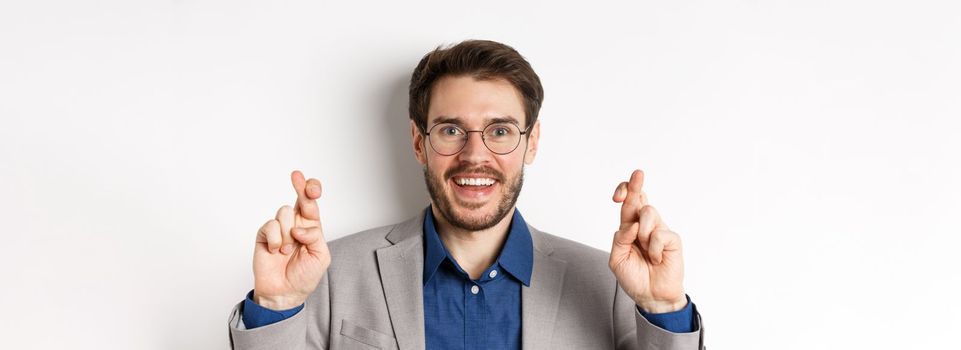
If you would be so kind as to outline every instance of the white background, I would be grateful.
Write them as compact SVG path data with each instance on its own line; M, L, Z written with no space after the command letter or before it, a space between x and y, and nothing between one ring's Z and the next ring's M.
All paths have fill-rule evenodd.
M293 203L288 173L296 168L323 181L322 215L329 238L405 219L427 204L421 173L410 151L406 90L410 72L422 55L438 45L475 37L507 42L527 57L541 77L546 91L539 159L529 168L519 207L533 226L608 251L619 208L609 200L614 187L637 167L646 170L649 198L685 242L686 288L704 316L710 349L933 349L957 345L961 288L958 212L961 208L961 6L952 1L654 1L625 3L456 1L412 2L274 1L4 1L0 7L0 267L0 349L225 349L228 312L252 287L251 256L255 230L282 205Z

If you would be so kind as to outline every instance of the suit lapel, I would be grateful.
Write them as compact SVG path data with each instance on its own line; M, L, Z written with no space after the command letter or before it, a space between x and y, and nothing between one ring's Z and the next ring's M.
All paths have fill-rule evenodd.
M423 236L422 232L423 214L418 217L398 225L386 236L394 245L376 250L378 266L388 308L390 320L400 349L425 349L425 341L422 276L423 272Z
M522 341L524 349L545 349L549 348L561 295L566 267L566 262L550 256L552 250L544 235L531 227L530 231L534 245L534 262L530 285L522 288Z

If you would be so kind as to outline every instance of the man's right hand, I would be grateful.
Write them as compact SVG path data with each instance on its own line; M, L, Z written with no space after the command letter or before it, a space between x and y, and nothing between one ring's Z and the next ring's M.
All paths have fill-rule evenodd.
M300 170L291 173L291 181L297 194L297 202L293 208L287 205L281 207L274 218L266 222L258 232L255 246L253 262L254 276L254 302L269 309L278 310L290 309L303 304L319 283L330 264L331 257L323 235L316 200L321 194L321 183L315 179L306 180Z

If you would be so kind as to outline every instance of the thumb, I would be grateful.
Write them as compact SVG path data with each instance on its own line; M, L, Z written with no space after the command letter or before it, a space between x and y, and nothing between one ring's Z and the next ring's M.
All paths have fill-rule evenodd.
M303 228L299 227L291 229L292 237L307 248L308 252L314 255L321 254L327 254L328 250L321 227L316 227Z

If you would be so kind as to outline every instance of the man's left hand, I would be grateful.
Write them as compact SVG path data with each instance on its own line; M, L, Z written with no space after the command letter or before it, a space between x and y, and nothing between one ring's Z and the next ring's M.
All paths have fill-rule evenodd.
M669 229L653 206L649 205L647 196L642 189L645 174L640 170L635 170L632 174L629 182L623 182L618 185L613 196L614 202L622 203L620 227L614 236L609 265L622 289L631 297L640 308L649 313L665 313L679 310L686 306L687 301L683 289L683 268L682 247L679 235Z

